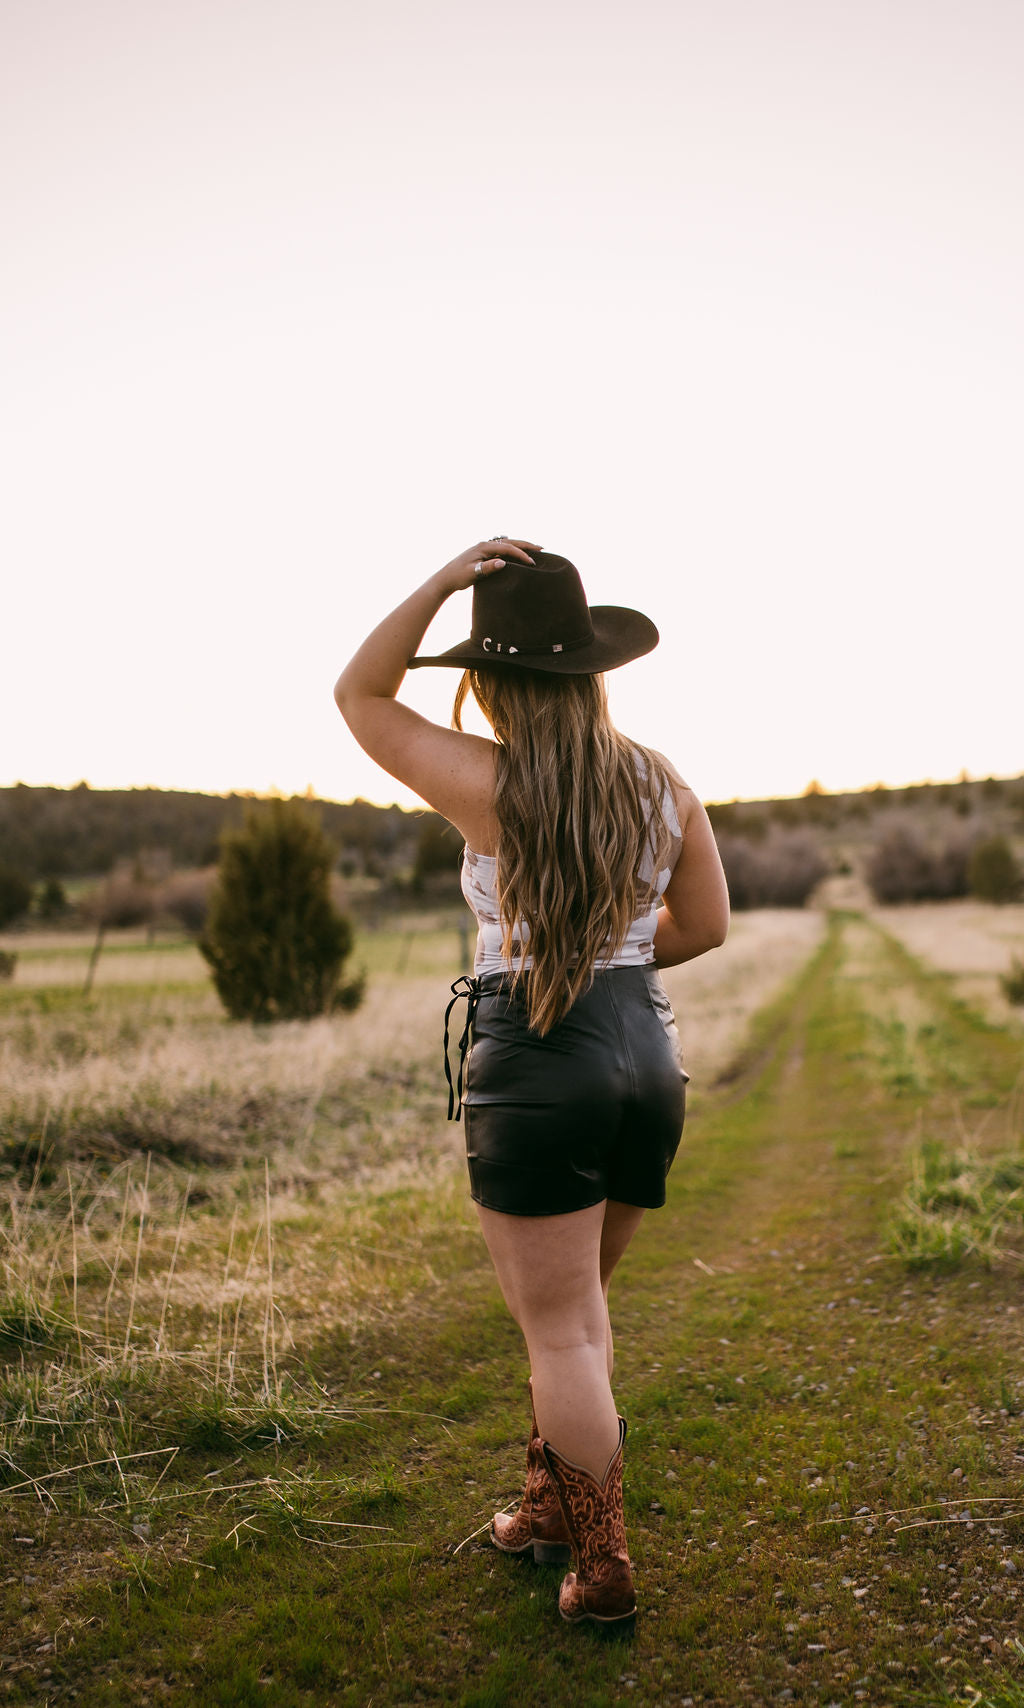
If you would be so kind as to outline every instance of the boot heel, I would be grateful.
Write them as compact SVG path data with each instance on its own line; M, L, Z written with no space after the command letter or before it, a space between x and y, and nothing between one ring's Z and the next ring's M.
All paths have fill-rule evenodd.
M533 1540L533 1554L534 1562L538 1564L568 1564L571 1559L571 1549L567 1544L549 1543Z

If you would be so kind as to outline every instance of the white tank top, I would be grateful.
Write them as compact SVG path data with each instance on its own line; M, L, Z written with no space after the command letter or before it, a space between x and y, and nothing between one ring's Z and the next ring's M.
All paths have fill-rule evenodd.
M474 966L475 976L530 967L533 958L524 949L530 933L525 921L519 920L511 945L511 958L502 954L503 934L497 895L497 858L474 851L466 844L461 874L461 888L479 924ZM662 798L662 808L671 839L666 864L654 874L654 850L650 836L637 876L645 893L645 907L632 921L623 944L613 956L597 959L598 970L624 966L648 965L654 963L654 935L657 918L657 904L670 879L682 847L682 834L673 794L667 787Z

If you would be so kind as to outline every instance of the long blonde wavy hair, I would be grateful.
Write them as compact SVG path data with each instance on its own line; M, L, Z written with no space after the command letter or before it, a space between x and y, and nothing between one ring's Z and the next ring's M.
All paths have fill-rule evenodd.
M525 982L528 1025L538 1034L548 1033L591 983L598 958L607 959L620 949L633 920L652 900L651 884L639 878L641 864L654 875L663 866L672 841L661 804L669 781L661 758L623 736L611 722L602 675L555 675L534 670L471 670L462 675L456 693L451 724L461 730L461 711L470 690L493 729L498 748L495 812L497 823L497 896L503 932L503 954L510 959L521 919L527 923L532 967L525 981L520 963L513 982Z

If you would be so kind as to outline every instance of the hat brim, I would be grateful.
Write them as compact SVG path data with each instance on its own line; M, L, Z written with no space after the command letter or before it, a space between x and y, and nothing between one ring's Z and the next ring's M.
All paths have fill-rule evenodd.
M439 655L414 657L408 661L408 669L435 666L469 669L495 666L540 671L560 675L593 674L616 668L648 653L656 647L660 637L655 624L640 611L616 606L589 607L595 637L586 646L560 653L530 653L521 650L513 654L493 652L470 638Z

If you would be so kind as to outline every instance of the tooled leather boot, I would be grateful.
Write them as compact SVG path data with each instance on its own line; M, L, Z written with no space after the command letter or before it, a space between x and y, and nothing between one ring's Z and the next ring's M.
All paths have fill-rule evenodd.
M564 1620L575 1623L588 1618L601 1626L624 1632L632 1630L637 1609L624 1528L622 1477L626 1422L619 1418L619 1443L600 1484L590 1473L566 1459L544 1441L540 1448L552 1479L570 1537L575 1568L562 1582L558 1608Z
M532 1429L527 1455L527 1479L521 1504L516 1514L497 1513L492 1520L489 1539L496 1548L509 1553L523 1553L532 1547L535 1563L567 1563L571 1557L569 1537L556 1492L540 1449L541 1445L533 1405L531 1384Z

